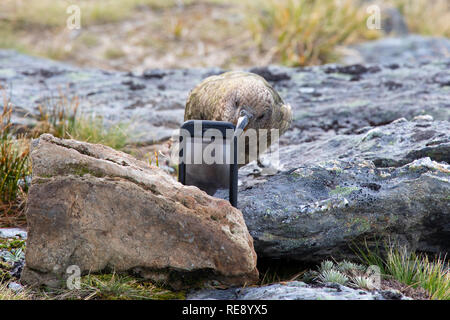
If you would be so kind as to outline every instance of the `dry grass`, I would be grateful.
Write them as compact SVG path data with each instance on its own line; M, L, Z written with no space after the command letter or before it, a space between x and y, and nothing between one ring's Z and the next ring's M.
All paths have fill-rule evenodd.
M446 0L391 0L392 5L398 8L405 18L407 24L410 32L427 35L450 37L450 1Z
M42 28L55 28L66 25L66 21L69 15L66 11L69 6L74 4L80 7L84 26L117 22L130 17L135 10L139 8L146 7L157 9L167 8L175 5L179 2L175 0L94 0L80 0L76 1L62 0L41 0L37 1L33 0L2 0L2 12L0 19L10 23L15 29ZM189 1L181 1L185 3L189 3Z
M66 21L69 16L65 9L74 1L64 0L2 0L2 11L0 15L0 48L13 48L19 51L71 62L85 66L124 70L138 68L218 66L232 68L273 63L294 66L321 64L335 61L338 57L336 47L366 39L373 39L381 36L377 30L368 30L366 26L367 13L366 8L372 2L362 2L358 0L245 0L241 1L209 0L80 0L75 3L81 8L81 30L72 32L66 26ZM428 35L450 36L450 13L448 0L385 0L380 6L396 6L402 12L411 31Z
M24 203L26 198L27 186L26 179L31 173L31 165L29 159L29 145L25 139L16 139L13 134L11 119L12 108L5 94L4 98L2 111L0 113L0 227L15 225L23 225L25 221L24 210Z
M255 40L261 50L271 55L270 61L292 66L300 66L326 63L336 60L335 46L354 42L361 39L367 39L379 36L378 32L368 30L366 26L367 15L363 7L358 5L356 1L350 0L337 1L333 0L316 1L306 0L283 0L279 1L269 0L251 9L248 17Z
M8 288L8 282L2 282L2 279L0 279L0 300L31 300L33 299L33 295L30 290L25 290L17 292L15 292L12 290Z
M82 114L79 110L79 101L78 97L69 97L61 91L56 99L47 100L45 104L39 106L40 114L38 124L31 130L31 137L37 137L44 133L50 133L56 137L66 139L73 139L81 141L106 145L118 150L123 149L128 142L127 124L122 123L106 126L102 117L98 116Z
M31 175L31 162L29 156L30 138L35 138L44 133L50 133L59 138L72 139L94 143L98 143L109 146L115 149L123 149L128 142L127 125L122 123L106 126L102 118L97 116L79 114L79 101L77 97L69 98L60 91L60 96L52 100L48 100L46 104L39 107L40 115L37 125L23 136L17 136L12 127L11 116L13 109L5 94L2 109L0 109L0 227L26 226L26 218L24 212L27 196L29 182Z
M111 273L86 275L80 278L80 289L69 289L65 288L53 289L42 289L31 291L35 299L54 300L162 300L185 299L185 292L174 292L145 281L123 274Z
M357 0L245 0L241 1L209 0L191 0L187 1L171 0L82 0L76 1L81 10L81 30L73 32L66 28L67 8L72 1L34 0L3 0L0 16L0 47L14 48L20 51L66 61L85 66L124 70L138 68L219 66L231 68L272 63L291 65L308 65L332 62L338 57L336 47L366 39L373 39L380 36L379 32L366 29L367 14L366 9L370 3ZM383 5L397 6L403 13L411 31L423 34L449 36L449 0L386 0Z

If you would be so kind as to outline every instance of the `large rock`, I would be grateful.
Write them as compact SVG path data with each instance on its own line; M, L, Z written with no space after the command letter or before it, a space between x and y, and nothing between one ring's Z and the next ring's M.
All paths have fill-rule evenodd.
M214 281L227 285L242 285L257 281L256 257L252 241L240 211L234 208L226 201L209 196L195 187L183 186L157 167L151 167L127 155L104 146L59 139L47 134L32 142L32 153L33 177L28 199L27 217L28 229L26 264L21 280L29 284L61 285L68 275L66 271L69 266L77 265L83 274L102 271L133 272L151 280L164 282L170 286L178 288Z
M450 249L450 151L450 123L446 121L431 121L431 117L422 117L410 122L402 119L388 125L365 129L361 134L336 136L327 139L280 148L280 161L284 171L274 176L255 175L244 169L241 173L242 184L239 195L239 204L255 242L255 248L259 257L282 258L316 262L331 256L337 259L355 257L351 247L363 247L366 238L371 246L375 240L382 245L385 239L407 245L410 249L435 253L448 253Z

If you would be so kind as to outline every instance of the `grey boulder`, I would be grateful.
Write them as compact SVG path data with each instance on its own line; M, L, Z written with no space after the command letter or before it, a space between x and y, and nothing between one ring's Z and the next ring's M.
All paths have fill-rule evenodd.
M337 259L355 258L354 250L365 245L366 240L370 246L389 240L404 245L413 250L435 253L448 253L450 247L450 123L446 121L431 121L427 117L413 121L399 120L391 124L367 129L364 133L353 135L342 135L307 143L279 148L282 172L271 176L266 176L244 169L241 173L241 185L238 201L255 244L255 249L259 257L284 258L310 262L318 262L331 256Z

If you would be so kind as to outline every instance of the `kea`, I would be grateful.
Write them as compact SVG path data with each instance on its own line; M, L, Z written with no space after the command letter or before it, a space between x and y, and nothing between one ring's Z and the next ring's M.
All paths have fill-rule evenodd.
M191 91L187 100L184 117L184 121L193 120L207 120L231 122L235 125L237 134L243 139L244 148L239 149L241 161L238 166L244 165L254 160L258 160L260 155L271 145L271 129L278 129L279 137L289 128L292 120L292 114L291 107L283 101L281 97L264 78L254 73L239 71L232 71L217 75L211 76L205 79ZM197 186L213 196L218 188L227 187L229 182L228 173L229 166L219 166L191 165L190 171L187 168L186 183ZM250 129L255 130L258 143L252 142L241 133ZM259 135L261 129L266 129L267 135ZM267 140L260 145L260 136ZM257 152L251 152L252 148Z

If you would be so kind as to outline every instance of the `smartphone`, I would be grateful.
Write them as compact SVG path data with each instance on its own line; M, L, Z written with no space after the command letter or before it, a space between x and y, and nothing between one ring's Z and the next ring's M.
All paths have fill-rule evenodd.
M237 138L234 134L235 126L229 122L204 120L190 120L183 123L180 129L179 144L179 161L178 178L180 183L187 185L194 185L206 192L210 195L214 195L220 189L229 189L229 201L235 208L237 206L238 167L237 160Z

